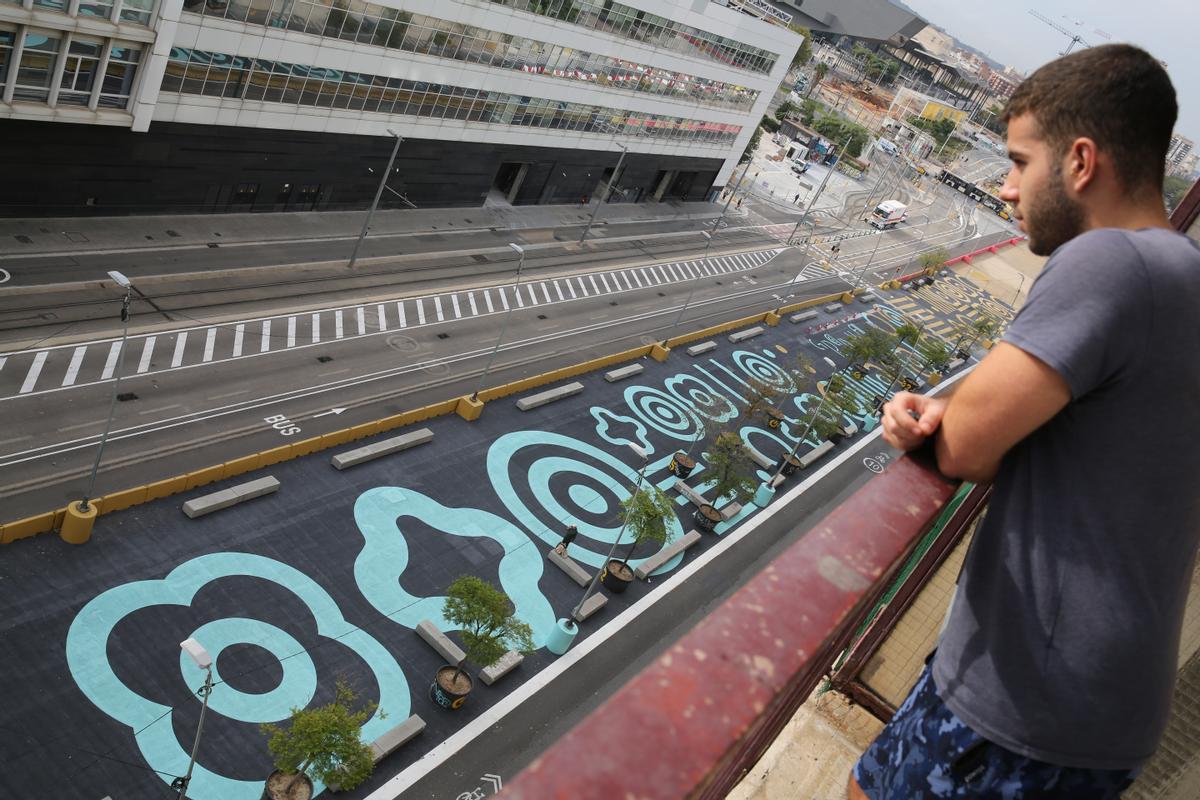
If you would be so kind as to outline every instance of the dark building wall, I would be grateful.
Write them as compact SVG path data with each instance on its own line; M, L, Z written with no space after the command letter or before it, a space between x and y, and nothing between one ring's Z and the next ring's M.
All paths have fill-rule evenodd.
M364 208L370 203L393 144L391 138L168 123L155 123L147 134L114 127L0 120L0 166L5 177L0 216L56 216L343 209ZM619 152L409 139L402 143L389 186L422 207L481 206L503 163L530 164L514 202L521 204L578 202L593 195L619 158ZM674 170L681 173L665 196L700 201L708 194L721 163L720 159L630 154L611 198L616 201L650 197L663 171ZM399 206L395 197L385 191L380 207Z

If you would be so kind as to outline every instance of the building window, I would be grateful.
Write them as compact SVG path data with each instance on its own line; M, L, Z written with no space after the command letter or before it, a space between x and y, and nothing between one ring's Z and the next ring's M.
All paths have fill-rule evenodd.
M61 12L65 12L67 9L67 3L63 0L34 0L33 4L35 8L43 8Z
M122 22L130 22L146 26L149 26L153 8L154 0L123 0L121 8L119 20Z
M88 16L106 19L111 18L113 6L112 0L80 0L78 8L78 16Z
M57 103L61 105L73 105L86 106L89 102L103 48L103 41L74 36L69 47L61 80Z
M124 109L128 106L140 56L140 45L122 42L114 42L110 50L109 60L101 88L99 99L99 105L104 107Z
M0 28L0 87L6 84L11 60L15 42L15 31L13 30Z
M15 85L14 98L19 100L46 101L49 95L57 56L61 43L58 33L42 32L30 30L25 33L24 45Z
M256 183L242 183L237 185L234 195L231 202L237 204L253 205L260 186Z

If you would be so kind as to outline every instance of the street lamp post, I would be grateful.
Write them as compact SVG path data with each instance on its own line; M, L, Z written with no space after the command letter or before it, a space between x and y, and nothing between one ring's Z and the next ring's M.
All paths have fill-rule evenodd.
M478 384L471 397L472 402L478 401L478 394L486 379L501 344L504 339L511 315L513 304L509 304L505 314L501 330ZM519 292L520 282L525 255L525 249L521 246L514 243L509 243L509 247L518 253L519 257L514 288L514 293Z
M619 143L618 144L622 151L616 166L612 174L606 182L598 201L579 240L579 245L583 244L595 220L600 208L607 199L613 183L619 175L625 157L628 151L627 146Z
M90 474L88 486L79 505L80 511L86 514L89 510L89 501L93 494L99 465L111 428L127 345L132 287L131 281L119 271L109 271L108 276L119 286L126 290L122 301L121 318L123 325L122 336L110 399L110 406L105 425L97 450Z
M699 276L693 280L687 296L684 303L668 331L668 335L663 341L663 347L669 347L669 343L677 327L680 323L685 312L688 307L693 296L696 288L701 278ZM702 258L702 262L706 267L708 264L708 256L713 237L711 233L707 231L701 231L701 233L706 239L706 244Z
M391 172L400 144L404 141L401 137L389 128L388 132L396 139L394 146L376 192L359 236L355 243L347 268L352 270L355 265L359 250L368 231L374 214Z
M826 173L820 185L807 204L803 213L797 222L787 240L787 244L791 245L800 227L808 217L816 201L822 193L829 179L836 164L844 154L851 139L849 137L839 152L834 164L829 166Z
M211 657L202 645L192 637L180 643L180 647L194 662L197 666L206 672L205 684L196 692L201 695L203 704L199 719L188 766L186 774L181 778L177 778L172 784L172 788L178 788L178 800L185 800L196 760L208 706L209 697L213 688L212 665Z
M786 457L782 459L774 474L767 482L768 486L774 483L781 473L785 465L794 458L805 438L811 430L828 400L829 390L827 389L810 420L808 425L804 431L798 438ZM825 362L834 368L835 372L831 375L829 383L832 383L833 378L840 373L835 362L827 357L822 357Z

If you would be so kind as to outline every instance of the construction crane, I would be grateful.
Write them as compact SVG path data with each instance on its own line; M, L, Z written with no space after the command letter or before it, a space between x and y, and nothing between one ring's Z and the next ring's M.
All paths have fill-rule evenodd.
M1071 38L1071 40L1064 51L1060 52L1060 55L1068 55L1076 44L1081 44L1085 47L1092 46L1078 35L1067 29L1058 23L1035 10L1030 10L1029 13L1039 20L1053 28L1057 31Z

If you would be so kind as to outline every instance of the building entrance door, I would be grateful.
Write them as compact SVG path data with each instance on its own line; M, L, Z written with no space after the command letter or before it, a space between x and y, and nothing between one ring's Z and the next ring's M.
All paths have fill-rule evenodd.
M508 203L513 203L520 189L527 174L529 165L522 162L503 162L497 172L493 182L492 188L504 195Z

